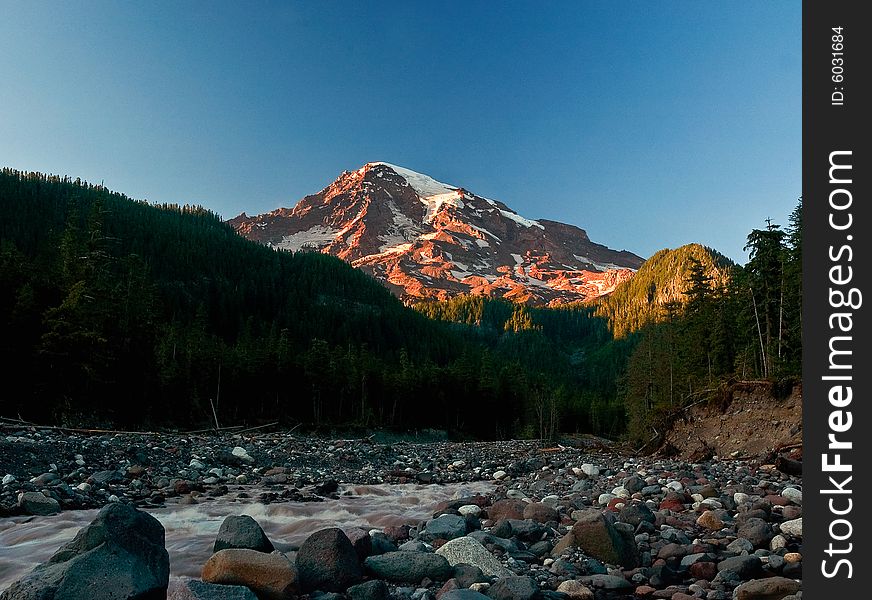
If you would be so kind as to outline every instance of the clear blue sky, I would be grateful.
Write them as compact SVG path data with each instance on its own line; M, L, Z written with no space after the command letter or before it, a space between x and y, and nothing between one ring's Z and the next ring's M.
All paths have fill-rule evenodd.
M151 202L201 203L227 218L244 211L253 214L293 204L304 195L320 190L340 173L377 159L398 164L506 203L524 216L572 222L588 230L593 240L646 256L660 249L698 240L744 263L744 237L768 217L783 225L801 191L801 7L799 2L299 2L0 2L0 165L81 177Z

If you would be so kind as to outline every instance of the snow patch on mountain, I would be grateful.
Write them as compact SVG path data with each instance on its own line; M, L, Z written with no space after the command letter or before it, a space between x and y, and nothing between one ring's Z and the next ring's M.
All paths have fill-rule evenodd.
M274 245L276 248L284 250L298 251L305 248L319 249L330 244L340 232L340 230L325 226L315 226L307 230L288 235L283 236L280 242Z
M440 182L426 175L401 167L385 162L371 162L367 166L374 166L381 165L389 168L402 177L416 192L422 199L428 197L451 193L456 191L459 187Z
M525 227L537 227L543 230L546 228L540 223L538 221L527 219L513 212L507 211L502 209L498 209L501 214L505 217Z

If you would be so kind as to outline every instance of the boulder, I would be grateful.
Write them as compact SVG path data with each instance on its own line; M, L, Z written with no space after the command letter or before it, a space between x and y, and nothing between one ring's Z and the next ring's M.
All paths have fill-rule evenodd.
M780 529L783 534L796 537L802 536L802 516L800 518L784 522L780 524Z
M24 492L18 495L18 505L27 515L51 515L59 513L61 509L58 501L39 492Z
M92 522L80 530L72 541L61 547L47 562L37 566L31 573L13 584L0 596L1 600L107 600L135 598L147 599L165 597L169 578L169 557L164 545L164 528L157 519L126 504L112 503L103 508Z
M590 509L581 512L577 521L573 526L571 531L573 544L578 546L588 555L610 564L622 566L626 568L635 568L639 562L639 555L632 534L628 536L624 535L607 520L599 509Z
M717 570L720 572L731 572L736 574L739 578L747 580L756 577L760 572L762 568L762 561L755 555L748 555L746 556L739 556L725 559L717 564Z
M478 567L484 574L497 577L505 577L513 574L507 568L478 541L470 537L464 536L449 541L436 550L436 554L445 557L450 565L466 564Z
M568 580L560 583L556 591L563 593L571 600L594 600L594 594L592 590L577 580Z
M469 589L458 589L446 592L439 597L439 600L488 600L489 597L477 591Z
M490 520L497 521L504 519L524 519L523 515L526 504L523 500L510 498L506 498L497 501L491 506L487 508L487 515Z
M626 504L620 511L618 519L622 522L630 524L634 527L638 527L641 522L645 521L650 523L654 523L656 518L652 511L645 504L639 503Z
M768 548L769 543L773 536L772 527L764 519L753 517L748 519L737 528L737 536L749 540L756 548Z
M419 583L425 578L442 581L446 580L451 577L453 569L445 557L431 553L398 551L369 557L365 560L364 565L367 571L376 577L394 582Z
M458 515L448 514L444 514L427 522L425 529L421 534L421 538L427 541L432 541L438 539L450 540L456 538L464 536L467 531L467 526L466 519Z
M343 531L337 528L329 528L313 533L303 542L296 556L296 565L299 572L300 582L304 592L310 592L315 590L340 592L363 579L363 571L357 551Z
M559 513L554 507L542 502L531 502L525 506L522 514L523 518L532 520L538 523L546 523L550 521L555 521L559 522L560 518Z
M209 583L197 580L186 580L181 586L174 589L171 595L169 596L170 600L258 600L256 595L248 588L244 586L234 585L221 585Z
M213 547L213 553L228 548L236 548L249 549L269 553L275 549L260 526L252 517L245 515L227 516L221 525Z
M212 555L205 564L201 573L202 580L209 583L247 586L262 600L285 600L299 591L299 579L297 570L287 557L277 551L269 554L248 549L224 549Z
M724 523L714 511L708 510L702 513L696 522L699 526L712 531L718 531L724 527Z
M535 580L530 577L525 576L511 575L512 576L502 577L489 587L486 595L493 600L530 600L538 593L539 588Z
M799 591L801 587L800 583L792 579L781 577L768 577L770 578L752 580L742 584L734 591L734 598L737 600L782 600L787 596L791 595Z
M372 539L368 530L360 527L356 527L345 530L345 533L355 550L361 562L368 556L373 553L373 546Z
M380 580L371 580L364 583L361 583L348 588L347 595L353 600L390 600L390 593L386 584Z

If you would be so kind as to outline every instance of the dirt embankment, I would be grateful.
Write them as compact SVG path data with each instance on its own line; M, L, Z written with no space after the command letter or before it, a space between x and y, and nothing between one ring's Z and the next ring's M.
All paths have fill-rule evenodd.
M676 456L689 461L697 461L716 456L722 457L766 459L781 450L793 449L792 455L801 459L802 425L802 383L785 388L769 381L743 381L734 383L719 391L716 398L690 407L680 414L665 437L659 453Z

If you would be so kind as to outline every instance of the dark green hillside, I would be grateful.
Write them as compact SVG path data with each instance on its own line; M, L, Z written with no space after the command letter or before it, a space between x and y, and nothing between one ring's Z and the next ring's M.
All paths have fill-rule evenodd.
M459 427L489 435L517 424L511 408L524 400L523 370L516 365L493 364L479 343L402 305L381 284L337 259L322 254L277 252L245 240L208 210L187 206L154 206L79 181L6 170L0 173L0 318L6 334L0 340L0 359L7 381L15 380L24 391L0 399L0 415L17 415L43 422L186 426L209 421L214 398L222 425L268 419L322 423L351 422L402 427ZM498 399L501 410L490 414Z

